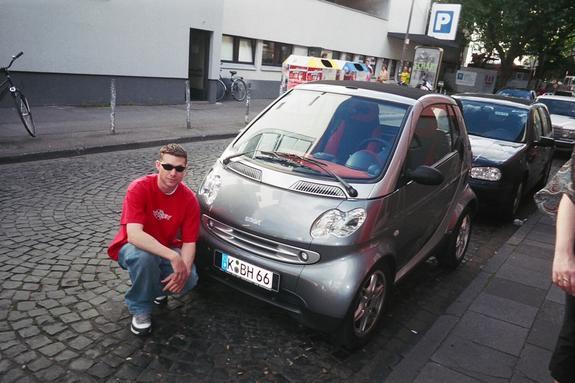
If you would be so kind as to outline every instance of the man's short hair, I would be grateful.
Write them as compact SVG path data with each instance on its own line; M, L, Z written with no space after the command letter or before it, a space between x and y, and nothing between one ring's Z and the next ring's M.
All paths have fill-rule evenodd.
M164 154L167 154L175 156L184 158L187 163L187 153L183 148L181 145L172 143L174 144L169 144L165 145L160 148L159 156L160 160L162 159Z

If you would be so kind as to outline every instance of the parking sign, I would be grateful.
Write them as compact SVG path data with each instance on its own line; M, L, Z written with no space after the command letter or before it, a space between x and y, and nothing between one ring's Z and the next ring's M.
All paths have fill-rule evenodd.
M448 40L455 40L460 13L461 8L461 4L446 4L434 3L432 7L431 15L428 28L428 35L439 39Z

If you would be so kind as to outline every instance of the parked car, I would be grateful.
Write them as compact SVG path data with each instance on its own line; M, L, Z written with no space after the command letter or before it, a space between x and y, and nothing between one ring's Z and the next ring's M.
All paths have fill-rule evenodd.
M453 268L462 261L469 241L472 215L476 207L476 198L466 181L471 164L471 151L461 112L451 97L394 85L349 81L326 81L299 85L272 103L232 141L203 181L198 194L202 211L202 228L198 260L199 270L226 284L285 310L309 326L332 333L337 342L352 348L365 343L373 334L390 297L392 286L436 249L439 263Z
M498 90L495 94L502 96L517 98L529 100L533 101L536 97L535 91L529 89L523 88L519 88L505 87L507 88L502 88Z
M575 141L575 98L567 96L547 95L542 95L537 98L537 101L546 105L550 114L552 124L554 133L553 135L557 148L563 149L563 148L571 150Z
M493 95L477 94L461 94L453 96L461 105L473 152L473 166L470 173L470 185L477 195L480 205L494 208L505 219L513 218L520 204L522 197L534 188L545 185L550 171L554 149L551 121L545 105L518 99Z

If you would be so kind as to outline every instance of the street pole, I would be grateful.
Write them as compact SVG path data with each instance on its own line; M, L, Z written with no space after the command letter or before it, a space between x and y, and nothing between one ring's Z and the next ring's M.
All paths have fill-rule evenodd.
M402 70L403 70L404 60L406 49L409 44L409 31L411 22L414 3L414 0L411 0L410 10L408 20L407 29L405 35L404 42L401 54L399 70L396 71L396 82L400 83L399 82L399 76Z

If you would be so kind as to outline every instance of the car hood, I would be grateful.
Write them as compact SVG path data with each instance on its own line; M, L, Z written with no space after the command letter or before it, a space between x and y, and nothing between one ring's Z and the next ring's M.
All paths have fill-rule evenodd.
M303 247L309 247L313 239L310 234L310 229L315 220L325 211L336 208L345 200L341 199L322 197L285 189L252 180L230 171L220 169L221 179L221 186L213 203L208 206L204 198L200 195L200 203L202 207L202 212L219 221L241 230L254 233L286 243Z
M481 162L502 163L506 161L524 148L525 144L521 143L517 143L471 135L469 135L472 151L474 164Z
M562 115L555 114L551 114L550 116L552 121L552 125L566 129L570 129L575 130L575 118L570 117Z

